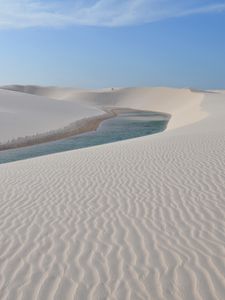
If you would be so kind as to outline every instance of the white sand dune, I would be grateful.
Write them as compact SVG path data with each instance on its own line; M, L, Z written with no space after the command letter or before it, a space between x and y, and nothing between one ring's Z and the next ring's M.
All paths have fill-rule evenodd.
M79 92L84 96L76 99L75 95L61 98L77 101L99 105L112 105L161 111L172 114L169 129L163 133L110 144L6 164L0 166L0 299L146 299L179 300L183 299L222 300L225 294L225 221L224 217L225 205L225 95L221 93L197 93L186 90L158 89L122 89L114 91L105 91Z
M3 143L19 137L31 136L38 133L43 133L61 128L83 118L101 115L103 112L99 109L79 103L74 103L70 101L56 101L52 99L35 95L30 95L13 91L3 90L0 89L0 142Z

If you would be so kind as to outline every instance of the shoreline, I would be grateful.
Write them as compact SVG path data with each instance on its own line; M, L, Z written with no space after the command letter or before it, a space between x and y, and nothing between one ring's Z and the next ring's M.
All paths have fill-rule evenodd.
M97 130L97 129L101 123L106 120L117 116L119 113L126 112L137 111L132 109L126 108L118 108L101 108L106 113L94 117L90 117L79 120L72 123L64 127L59 129L53 130L43 133L37 134L30 136L20 137L13 139L8 142L0 144L0 152L15 149L37 145L45 143L52 142L65 139L71 137Z
M97 130L101 122L102 122L110 118L116 117L120 110L121 109L104 109L105 113L101 115L94 117L85 118L74 122L62 128L43 133L30 136L20 137L12 140L6 143L0 144L0 152L15 149L32 146L45 143L52 142L65 139L71 137L81 134Z
M90 117L79 120L72 123L62 128L43 133L30 136L20 137L12 140L6 143L0 144L0 152L32 146L62 140L82 134L94 131L96 131L102 122L108 119L113 118L117 116L121 113L138 112L148 112L145 110L141 110L129 108L112 107L102 108L105 113L94 117ZM154 112L167 116L170 120L171 115L161 112Z

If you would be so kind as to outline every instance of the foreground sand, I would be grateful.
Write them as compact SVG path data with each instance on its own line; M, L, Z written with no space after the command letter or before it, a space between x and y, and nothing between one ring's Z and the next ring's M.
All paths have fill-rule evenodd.
M164 133L101 146L73 151L8 164L0 165L0 299L7 299L172 299L224 299L225 291L225 221L224 217L225 199L225 95L218 93L213 94L193 93L189 91L172 91L163 89L153 91L154 97L147 98L146 91L140 90L139 102L132 101L138 94L138 90L118 91L116 103L122 106L144 109L160 110L173 115L168 130ZM156 93L159 99L166 99L166 92L168 101L155 102ZM171 98L170 93L179 95Z

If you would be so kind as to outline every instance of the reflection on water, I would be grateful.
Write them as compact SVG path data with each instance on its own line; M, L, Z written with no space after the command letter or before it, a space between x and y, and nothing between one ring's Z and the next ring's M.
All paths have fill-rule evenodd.
M169 119L168 115L151 112L146 112L134 111L132 112L120 113L117 117L105 120L100 125L96 131L91 132L72 137L62 140L21 148L4 151L0 152L0 164L3 163L19 160L60 152L103 144L152 134L165 130Z

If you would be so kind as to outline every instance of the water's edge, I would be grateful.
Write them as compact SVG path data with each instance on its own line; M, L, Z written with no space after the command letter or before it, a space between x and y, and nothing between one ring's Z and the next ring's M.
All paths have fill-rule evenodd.
M59 132L53 132L51 136L45 135L38 139L37 136L31 138L35 139L27 140L27 138L15 142L10 145L13 148L3 149L0 152L0 164L49 154L93 146L115 142L132 138L154 134L165 130L170 119L170 115L162 113L121 108L107 108L104 115L96 118L82 119L78 126L77 122L64 128ZM20 147L16 147L19 143Z
M0 144L0 151L2 151L30 146L51 142L64 139L81 134L87 132L96 130L102 121L103 121L116 116L117 115L115 111L111 110L95 117L91 117L76 121L62 128L43 133L30 136L23 137L19 137L15 139L8 141L10 142Z

